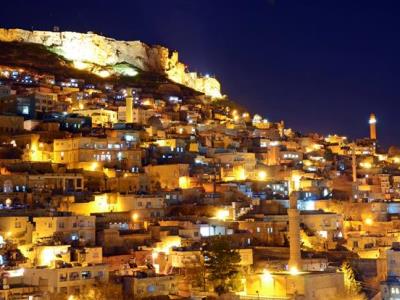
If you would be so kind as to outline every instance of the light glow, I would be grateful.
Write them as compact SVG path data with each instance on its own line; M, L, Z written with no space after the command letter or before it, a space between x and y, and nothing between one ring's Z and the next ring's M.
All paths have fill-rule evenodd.
M371 225L374 223L373 219L369 217L365 219L364 222L365 224L370 226Z
M183 176L179 177L179 187L182 189L186 189L190 188L190 178L186 176Z
M106 78L110 76L111 75L109 71L105 70L102 70L98 72L95 72L95 74L103 78Z
M261 278L263 282L264 283L269 283L273 281L273 278L271 273L266 269L264 269L262 275L261 274Z
M220 209L222 210L218 210L216 216L217 219L224 221L229 217L229 211L225 209Z
M267 175L265 171L259 171L257 175L258 180L261 181L265 181L266 177L267 177Z
M85 70L89 68L89 64L85 63L81 61L75 61L73 62L74 68L75 68L79 70Z
M372 168L372 164L369 162L363 162L359 164L361 165L360 166L363 168L367 169L371 169Z
M292 268L291 266L289 273L290 271L290 275L295 276L299 274L300 273L297 267L293 266Z
M132 220L135 222L138 220L139 216L137 213L133 213L132 216Z
M25 272L24 268L19 268L21 269L9 270L5 272L8 274L8 277L22 277L24 274L24 270Z

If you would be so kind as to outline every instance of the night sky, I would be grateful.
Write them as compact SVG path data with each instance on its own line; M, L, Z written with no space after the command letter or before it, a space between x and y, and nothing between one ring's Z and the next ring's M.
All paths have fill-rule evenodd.
M190 66L190 70L213 74L220 80L224 92L233 100L245 106L253 113L259 113L271 120L285 120L288 126L303 132L337 133L353 137L368 136L368 119L370 112L375 112L378 119L378 139L385 145L395 144L400 145L399 119L400 97L399 73L400 61L400 1L338 0L303 1L299 0L245 0L239 1L217 0L180 0L106 1L102 0L90 1L50 1L44 0L28 1L0 1L0 27L51 30L55 24L62 30L85 32L89 30L119 39L143 41L150 44L160 44L179 51L181 60Z

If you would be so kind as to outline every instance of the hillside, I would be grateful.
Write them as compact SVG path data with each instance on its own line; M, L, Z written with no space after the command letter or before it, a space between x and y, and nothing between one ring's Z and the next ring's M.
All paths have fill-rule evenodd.
M68 61L73 62L75 68L89 70L93 73L106 77L115 74L136 74L137 70L163 75L173 82L180 84L205 94L213 98L222 98L220 84L215 78L208 76L203 76L195 72L189 72L186 65L179 61L178 51L172 51L165 47L157 45L151 46L139 41L120 41L90 32L88 33L66 32L32 31L17 29L6 29L0 28L0 41L5 42L19 43L40 45L49 51L54 53Z
M87 70L80 70L74 67L73 62L69 61L53 52L49 51L45 46L39 44L15 42L0 42L0 65L19 68L34 72L41 74L49 74L54 75L57 79L72 78L76 78L83 79L87 82L107 82L115 84L134 85L143 89L144 91L149 90L153 91L166 84L175 86L182 94L195 96L202 94L194 90L183 85L173 82L164 75L155 72L145 71L135 68L138 73L134 76L126 76L113 74L106 78L98 76ZM127 65L132 68L134 67L126 63L117 65L115 67Z

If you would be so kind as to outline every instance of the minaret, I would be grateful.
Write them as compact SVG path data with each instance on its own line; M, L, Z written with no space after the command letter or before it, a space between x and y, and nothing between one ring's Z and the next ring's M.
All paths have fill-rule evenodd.
M296 192L291 192L289 199L290 205L288 210L289 224L289 232L290 252L290 256L288 266L290 270L301 270L301 261L300 238L300 213L297 208L297 196L298 196Z
M356 161L355 146L355 142L352 146L352 174L353 182L354 184L357 180L357 168Z
M126 123L133 123L133 100L132 93L131 89L127 89L126 103L125 120Z
M377 121L375 116L372 112L369 119L370 129L370 138L371 140L375 140L377 139L376 128L376 123Z

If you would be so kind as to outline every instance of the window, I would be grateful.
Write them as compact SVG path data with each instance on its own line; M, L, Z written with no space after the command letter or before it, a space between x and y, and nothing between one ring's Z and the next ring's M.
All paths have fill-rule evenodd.
M71 272L69 275L69 280L78 280L79 278L79 273L77 272Z
M256 230L258 234L260 231L260 227L257 227Z
M62 281L67 281L68 277L67 279L67 274L63 273L59 275L59 281L64 282Z
M91 277L91 272L89 271L82 271L81 274L82 279L90 279Z
M22 114L27 115L29 114L29 106L23 106L22 109Z

